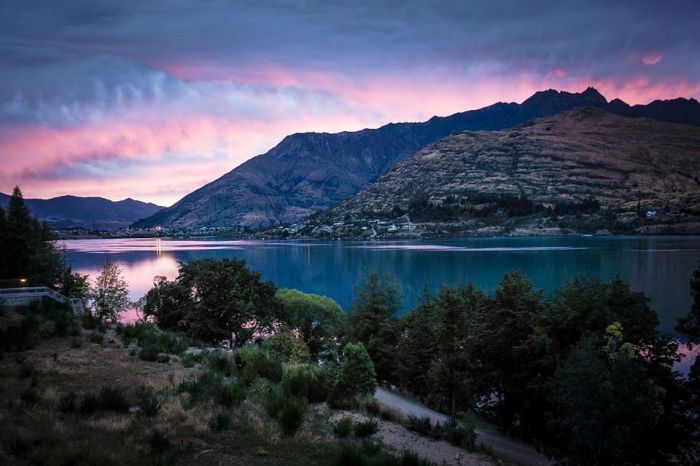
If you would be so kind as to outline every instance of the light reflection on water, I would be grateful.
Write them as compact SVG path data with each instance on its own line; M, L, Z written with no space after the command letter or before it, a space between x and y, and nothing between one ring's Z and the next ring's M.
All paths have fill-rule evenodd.
M689 279L700 260L700 237L604 237L508 238L481 238L442 240L371 242L335 241L298 241L129 239L77 240L64 241L68 260L76 271L94 276L107 256L117 260L124 269L130 288L130 299L135 300L144 295L152 285L154 276L161 275L173 280L177 275L178 263L201 258L243 258L253 268L282 288L295 288L308 292L330 296L345 308L351 303L353 286L369 271L377 270L393 276L403 289L404 312L413 306L426 283L433 292L443 285L471 283L492 294L505 272L514 268L522 270L537 287L549 293L562 285L569 276L594 275L606 279L619 275L635 289L644 292L659 315L661 332L672 333L676 319L686 314L690 308Z

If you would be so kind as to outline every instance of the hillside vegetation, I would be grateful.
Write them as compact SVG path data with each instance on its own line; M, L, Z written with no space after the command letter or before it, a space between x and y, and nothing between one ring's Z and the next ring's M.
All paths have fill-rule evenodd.
M363 225L367 231L373 220L402 227L408 221L413 223L410 230L403 229L398 232L433 233L538 233L572 231L591 233L598 231L653 233L670 232L687 233L700 231L700 129L689 126L622 117L598 109L591 108L572 111L526 123L509 131L465 132L451 136L431 145L397 166L359 194L327 212L319 214L308 225L309 232L321 225L335 225L333 234L357 234Z

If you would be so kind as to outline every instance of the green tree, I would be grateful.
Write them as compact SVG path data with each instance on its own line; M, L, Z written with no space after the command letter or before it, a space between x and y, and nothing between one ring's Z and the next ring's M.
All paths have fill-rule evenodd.
M350 340L362 342L375 365L377 376L382 380L393 380L395 375L399 330L399 323L396 314L400 306L400 298L397 285L390 277L373 272L365 280L362 285L355 287L355 297L348 316Z
M542 291L534 289L533 284L519 271L515 270L505 274L488 305L482 314L476 351L476 355L483 363L479 374L486 389L482 394L487 397L495 396L498 401L495 405L501 428L507 432L519 428L522 435L522 418L529 396L529 384L536 380L531 372L531 357L528 346L529 341L535 332L535 323L543 311Z
M337 336L341 333L345 323L345 314L337 303L328 297L313 294L309 294L293 289L284 289L277 292L277 297L281 304L284 317L290 329L299 334L300 338L309 348L312 358L317 359L321 353L328 352L337 353Z
M129 304L128 295L128 286L123 277L121 268L118 263L112 260L107 260L103 265L99 274L96 278L94 285L90 291L90 296L93 306L93 310L95 317L104 322L118 322L120 316L127 308Z
M603 352L595 339L584 338L573 348L561 369L556 373L553 392L557 410L554 422L557 442L550 452L561 464L582 465L593 464L597 465L654 464L665 463L663 452L658 451L659 443L656 438L663 424L665 388L659 385L646 371L644 363L619 340L609 341Z
M65 296L72 298L77 298L86 303L89 298L90 291L89 284L89 277L90 276L72 272L71 267L65 267L62 272L58 286L58 291Z
M188 331L188 325L187 318L194 306L191 294L191 290L178 281L168 281L166 277L162 276L154 277L153 287L148 291L146 295L139 300L139 304L143 313L144 317L152 317L161 329L175 331Z
M33 218L25 204L20 188L15 186L9 202L7 213L0 222L0 234L3 247L0 251L0 278L16 279L21 277L29 279L30 283L38 285L54 286L59 282L63 269L59 253L54 243L54 237L48 225Z
M367 351L361 343L347 343L343 350L342 360L338 368L334 391L341 393L345 398L351 398L359 395L370 394L374 394L377 386L375 368L373 363Z
M473 347L478 323L488 304L488 297L471 284L465 287L449 288L442 288L435 302L435 355L428 375L429 383L429 399L443 410L448 411L453 418L459 408L466 409L472 406L473 385L472 380L478 369Z
M436 327L436 316L437 312L435 299L425 287L422 298L416 307L402 318L403 329L400 333L398 352L401 356L398 360L397 368L399 385L425 400L430 391L428 380L428 374L432 366L435 357L437 344Z
M692 275L690 283L690 290L693 300L690 311L687 316L679 319L676 328L680 332L687 336L691 343L700 343L700 264L695 270Z
M173 283L161 278L156 278L155 285L147 294L143 301L144 315L153 315L160 327L187 331L196 339L211 344L234 338L236 346L242 346L256 335L271 333L283 325L284 321L280 304L276 297L276 285L272 282L262 280L260 273L249 270L244 260L230 259L217 260L211 259L199 259L181 265L177 279Z
M275 334L265 339L262 344L263 348L278 355L284 362L288 362L294 364L309 362L311 358L308 346L301 340L297 338L288 331L283 331Z

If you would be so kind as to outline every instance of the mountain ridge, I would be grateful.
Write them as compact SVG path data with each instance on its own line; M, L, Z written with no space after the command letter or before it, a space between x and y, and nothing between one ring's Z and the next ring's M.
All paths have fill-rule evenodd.
M537 92L520 104L500 102L486 107L441 117L435 116L424 122L390 123L375 129L336 133L297 133L289 135L267 152L252 158L222 176L187 195L172 206L134 224L138 227L152 227L158 225L168 228L189 230L205 227L240 227L261 228L295 222L315 212L329 208L355 194L376 180L397 163L406 159L428 145L448 135L468 130L502 130L533 119L573 109L593 106L631 117L643 117L647 113L659 119L684 119L688 124L700 125L700 105L697 101L680 98L669 101L655 101L647 106L630 106L617 99L611 103L594 88L590 87L579 94L551 89Z
M141 219L152 215L164 207L152 203L148 203L129 198L118 201L114 201L100 197L83 197L71 195L64 195L46 199L26 198L25 203L33 215L41 220L45 220L52 227L58 229L83 228L90 230L106 230L124 228ZM0 192L0 206L6 208L9 202L10 195Z
M536 119L506 130L489 132L464 132L446 137L396 165L376 182L330 210L316 214L307 227L313 235L357 236L379 221L398 228L408 223L415 234L510 234L515 231L521 234L548 232L554 234L565 232L593 233L599 230L630 233L700 233L700 128L650 119L625 117L595 108L584 108Z

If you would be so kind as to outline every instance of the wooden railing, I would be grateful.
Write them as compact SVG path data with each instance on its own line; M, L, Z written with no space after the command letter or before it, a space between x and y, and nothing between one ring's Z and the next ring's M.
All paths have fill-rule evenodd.
M85 309L81 299L77 298L69 298L48 287L20 287L18 288L8 288L0 289L0 300L8 305L25 305L35 300L47 297L62 304L70 306L75 314L85 314Z

